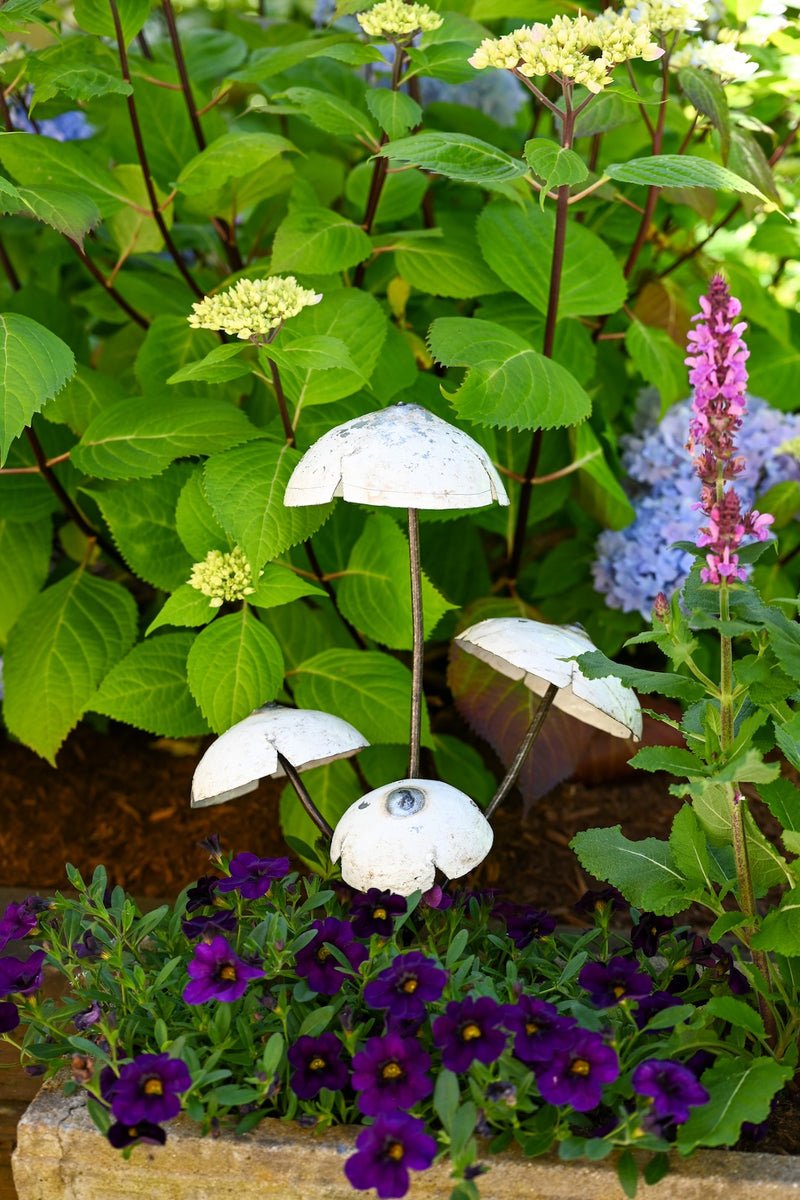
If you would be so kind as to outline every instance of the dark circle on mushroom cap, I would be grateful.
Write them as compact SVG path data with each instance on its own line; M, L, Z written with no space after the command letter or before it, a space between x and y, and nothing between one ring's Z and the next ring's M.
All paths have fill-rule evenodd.
M386 808L390 815L401 817L411 816L419 812L426 806L426 794L423 790L413 787L394 788L386 797Z

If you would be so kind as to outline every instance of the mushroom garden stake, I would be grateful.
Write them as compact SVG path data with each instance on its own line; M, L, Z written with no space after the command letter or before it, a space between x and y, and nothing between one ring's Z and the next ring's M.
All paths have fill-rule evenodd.
M501 479L483 448L465 433L420 406L400 403L344 423L325 434L307 451L290 478L283 502L289 506L327 503L336 497L369 505L407 508L408 512L413 635L411 716L409 747L409 778L416 778L419 770L424 636L418 526L418 509L458 509L480 507L496 502L506 506L509 502Z
M522 680L527 688L543 697L515 756L485 812L486 819L490 819L515 782L552 704L576 718L615 736L640 738L642 729L641 707L633 691L615 678L587 679L572 659L596 648L580 626L551 625L524 618L491 618L475 624L456 637L455 644L511 679Z
M254 790L262 778L288 777L304 808L323 834L330 839L333 831L315 806L299 776L299 771L323 765L340 758L350 757L369 744L353 726L336 716L315 710L300 710L269 704L233 726L212 743L199 762L192 781L191 806L197 808L223 803Z

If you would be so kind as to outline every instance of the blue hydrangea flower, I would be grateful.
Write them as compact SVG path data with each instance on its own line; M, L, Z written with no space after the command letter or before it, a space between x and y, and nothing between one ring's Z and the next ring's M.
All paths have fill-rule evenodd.
M484 113L502 126L512 126L519 112L528 102L529 94L522 83L507 71L482 72L474 79L458 84L448 84L440 80L424 77L420 79L420 97L424 105L439 102L452 103L474 108Z

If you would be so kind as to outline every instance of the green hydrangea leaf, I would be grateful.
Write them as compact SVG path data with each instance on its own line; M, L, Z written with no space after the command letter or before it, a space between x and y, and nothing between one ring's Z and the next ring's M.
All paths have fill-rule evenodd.
M18 189L20 204L19 211L33 215L36 219L50 226L82 247L85 235L97 225L101 218L100 211L91 197L70 189L40 186L36 188L22 187Z
M81 568L41 592L24 610L10 634L4 655L4 717L10 732L55 766L55 756L62 742L89 707L98 684L136 640L137 612L134 600L122 586L91 575Z
M213 141L203 150L188 161L178 177L176 186L185 196L200 197L209 192L216 191L231 179L240 179L254 171L260 171L273 159L283 152L298 151L291 141L276 134L264 132L236 132L225 134Z
M330 274L349 269L369 257L372 249L370 239L363 229L336 212L320 207L292 209L276 231L273 246L272 269L277 272L293 272L313 274Z
M370 88L366 93L365 97L368 108L388 137L390 141L404 137L406 133L421 122L422 110L417 102L404 92L384 88Z
M683 93L699 114L706 115L720 136L720 153L723 163L727 163L731 139L731 124L730 113L724 87L717 75L710 71L691 67L686 67L678 71L678 82Z
M457 181L476 184L491 190L507 190L508 184L526 173L527 165L519 159L515 159L495 146L467 134L426 131L413 136L393 141L382 147L379 153L393 162L415 165Z
M218 610L210 605L209 598L187 583L180 585L165 601L160 611L145 631L146 637L162 626L172 626L196 628L208 624L217 614Z
M283 679L284 663L280 647L274 635L244 605L240 612L220 617L198 634L194 640L187 659L188 680L191 693L213 730L222 733L255 709L276 698Z
M42 408L47 400L54 396L75 371L75 361L72 351L61 339L34 320L16 313L0 313L0 467L5 463L11 444Z
M429 294L457 298L470 298L504 290L504 284L486 264L476 244L472 222L441 215L441 237L420 239L406 237L402 230L396 237L395 263L399 274L418 290Z
M649 186L684 188L702 187L732 191L755 196L766 202L767 198L760 189L746 179L723 166L709 160L690 155L680 155L674 154L632 159L625 163L612 163L604 168L605 174L613 180Z
M166 383L183 367L194 362L219 346L218 339L211 331L191 328L185 317L169 314L156 317L148 330L135 362L135 372L145 394L151 391L163 391ZM219 399L220 387L199 380L195 376L193 381L182 385L176 395L191 396L208 396Z
M39 591L47 578L52 550L52 525L49 516L33 522L12 521L3 516L0 520L0 561L7 565L0 573L0 647L4 643L17 618L27 605Z
M204 490L202 468L198 466L183 486L176 506L176 527L179 538L194 560L199 561L205 558L210 550L228 552L233 549L234 542L218 522Z
M187 658L196 637L190 633L168 633L136 645L106 676L91 703L91 710L160 736L175 738L198 736L208 732L209 726L190 694L187 679Z
M680 349L665 330L646 325L635 319L631 323L625 338L625 346L633 362L646 382L656 386L660 392L662 414L675 402L685 395L687 388L686 382L685 351Z
M33 133L16 132L1 135L0 140L0 160L20 186L61 188L83 194L93 201L105 218L130 203L129 197L111 170L102 168L93 157L76 142L59 142Z
M116 40L115 26L110 6L103 0L75 0L74 9L75 19L80 27L88 32ZM150 13L150 0L116 0L124 40L126 47L142 28Z
M560 147L557 143L545 138L533 138L526 142L524 148L524 156L530 167L539 178L543 180L543 187L540 193L540 208L544 207L547 191L567 184L571 185L582 182L588 178L588 169L580 155L571 150Z
M92 421L105 407L125 397L125 392L117 381L79 362L76 372L56 396L48 402L42 412L43 417L49 421L65 424L80 438Z
M377 127L366 112L361 110L342 96L309 87L293 87L281 94L281 98L288 100L292 107L324 132L342 136L357 137L373 144L377 143L378 138Z
M248 602L258 609L268 609L287 604L296 599L308 596L326 596L324 589L314 584L309 580L283 567L273 564L268 564L256 583L254 593L248 597Z
M83 105L97 96L113 94L130 95L133 89L120 75L118 61L114 53L98 39L71 37L66 41L27 57L26 78L33 87L30 110L59 94L63 94Z
M411 674L402 663L388 655L378 652L347 649L330 649L309 658L290 673L290 681L297 705L336 713L352 724L370 742L403 744L408 742L411 693ZM432 745L427 712L423 710L422 742L427 746Z

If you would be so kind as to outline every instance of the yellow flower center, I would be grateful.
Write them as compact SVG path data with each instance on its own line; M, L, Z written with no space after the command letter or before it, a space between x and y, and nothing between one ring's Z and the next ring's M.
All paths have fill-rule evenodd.
M526 1023L525 1030L527 1035L531 1036L538 1032L539 1032L539 1027L535 1022Z
M584 1059L578 1058L571 1064L570 1069L571 1073L582 1076L588 1076L590 1073L590 1063Z
M409 978L402 983L402 990L410 995L415 992L418 986L418 980L415 978Z
M373 909L373 917L376 919L386 920L388 914L384 908L380 908Z
M482 1031L478 1025L474 1023L470 1023L463 1028L461 1032L462 1040L467 1041L482 1038Z
M145 1094L150 1095L163 1095L163 1085L161 1079L157 1078L151 1078L146 1081L143 1089Z
M227 964L222 967L219 973L219 978L222 980L235 982L237 978L235 968L232 964Z
M381 1071L382 1077L385 1079L396 1079L402 1077L403 1071L397 1062L392 1061L384 1065Z
M387 1148L386 1153L388 1157L396 1161L401 1161L404 1155L404 1150L402 1144L398 1142L392 1142Z
M326 1066L326 1060L320 1056L316 1056L309 1062L309 1067L312 1071L316 1071L322 1069Z
M327 947L323 946L317 951L316 956L317 960L321 962L325 962L331 955L331 951Z
M612 989L614 996L618 999L622 998L626 993L625 987L621 985L617 985Z

